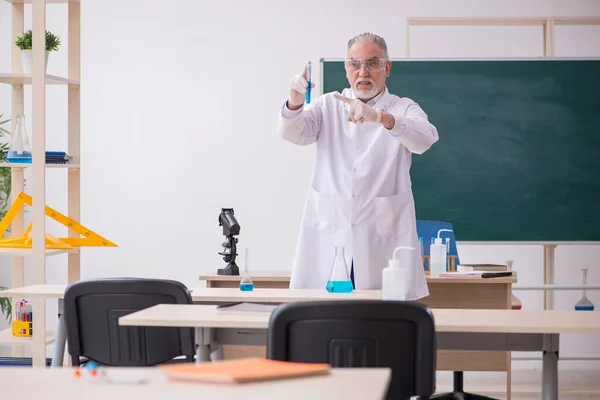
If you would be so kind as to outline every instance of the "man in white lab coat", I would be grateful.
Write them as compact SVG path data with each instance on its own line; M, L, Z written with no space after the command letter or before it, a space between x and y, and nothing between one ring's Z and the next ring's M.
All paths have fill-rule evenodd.
M352 270L352 279L356 289L382 289L382 273L396 246L411 246L416 249L407 267L407 300L422 298L429 294L421 261L420 248L416 232L415 209L411 186L410 171L412 153L422 154L438 140L438 133L423 110L412 99L399 97L388 92L385 82L391 71L391 64L384 39L371 33L364 33L349 40L345 68L350 87L339 92L323 94L308 105L304 104L308 84L304 73L292 77L289 98L282 107L279 120L279 133L283 139L301 146L316 143L316 160L303 214L291 279L290 288L325 288L333 262L335 245L345 245L345 257Z

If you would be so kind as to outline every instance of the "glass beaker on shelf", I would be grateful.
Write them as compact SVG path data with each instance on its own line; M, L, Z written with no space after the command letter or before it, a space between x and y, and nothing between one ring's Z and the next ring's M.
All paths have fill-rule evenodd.
M32 163L32 151L30 141L27 133L25 119L25 115L18 115L14 131L12 135L7 157L7 161L11 163Z
M253 291L254 287L253 281L251 279L249 275L249 250L247 247L245 250L245 266L242 278L240 282L239 287L241 291Z
M348 293L353 291L353 285L351 280L344 253L345 247L343 246L335 246L335 257L326 287L326 291L334 293Z
M575 304L574 309L577 311L593 311L595 307L593 303L587 298L586 293L586 289L584 288L582 292L582 298ZM587 268L583 268L582 270L583 276L583 286L587 285Z

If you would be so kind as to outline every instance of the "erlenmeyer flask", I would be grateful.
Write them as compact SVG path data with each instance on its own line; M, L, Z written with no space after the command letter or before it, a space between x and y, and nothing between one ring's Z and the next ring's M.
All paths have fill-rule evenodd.
M241 291L253 291L254 287L254 285L249 275L249 250L247 247L245 250L245 269L243 273L242 279L240 282L239 287Z
M7 161L11 163L32 163L32 157L30 141L27 133L24 115L18 115L15 130L12 136L7 157Z
M347 293L353 291L353 287L348 268L345 260L344 251L344 246L335 246L335 256L334 260L327 284L326 289L328 292L339 293Z
M586 293L586 289L583 289L583 295L581 299L577 302L574 308L575 310L580 311L593 311L594 309L594 304L587 298ZM587 285L587 268L583 268L585 269L582 269L583 275L583 285Z

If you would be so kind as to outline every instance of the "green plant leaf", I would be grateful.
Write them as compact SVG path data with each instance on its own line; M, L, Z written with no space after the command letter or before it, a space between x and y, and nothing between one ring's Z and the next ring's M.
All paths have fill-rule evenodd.
M3 118L3 114L0 114L0 137L6 134L10 135L10 132L1 125L3 125L11 121L10 120L10 119L2 121L1 119Z
M0 168L0 219L3 219L9 207L11 188L11 168ZM10 320L12 313L12 304L9 298L0 297L0 313L5 315L6 320ZM7 142L0 145L0 162L5 162L5 153L8 149L9 145ZM11 133L2 127L2 126L10 121L10 119L6 120L2 120L4 114L0 114L0 136ZM7 289L4 287L0 287L0 291Z
M17 37L15 43L19 49L24 50L32 50L32 30L30 29L21 36ZM46 51L57 51L61 44L59 37L46 30L45 33L45 41Z
M11 318L12 312L12 304L10 300L10 298L0 297L0 313L4 314L5 315L5 319L8 320ZM0 287L0 292L1 290L5 290L8 288L4 287Z

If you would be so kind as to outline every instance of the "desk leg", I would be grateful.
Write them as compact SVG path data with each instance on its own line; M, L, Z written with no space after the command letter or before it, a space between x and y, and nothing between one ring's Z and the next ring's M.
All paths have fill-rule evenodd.
M195 329L196 343L196 363L209 362L210 360L210 347L212 340L212 335L213 333L211 328L204 328L200 327Z
M223 350L222 346L215 340L215 331L211 328L196 328L195 330L197 351L197 356L196 363L205 362L224 360Z
M556 245L544 245L543 278L544 284L554 284L555 266L555 253ZM545 310L550 310L554 309L554 290L548 290L544 291L544 295L543 302Z
M216 361L220 361L224 360L224 356L223 349L222 345L218 343L211 343L210 348L210 357L213 362Z
M51 367L62 367L66 343L66 329L64 317L64 303L63 299L58 299L58 318L56 335L52 360Z
M542 384L542 398L546 400L558 400L558 359L559 339L559 335L555 334L549 334L543 336L543 361Z

